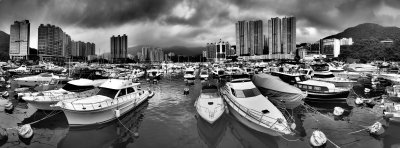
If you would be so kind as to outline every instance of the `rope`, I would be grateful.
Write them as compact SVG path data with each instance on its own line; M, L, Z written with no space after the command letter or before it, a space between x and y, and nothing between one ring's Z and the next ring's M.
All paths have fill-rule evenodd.
M25 123L28 124L34 124L43 120L51 117L61 112L62 111L59 111L53 114L53 113L55 110L52 111L52 112L43 118L36 121L34 121L30 123Z
M327 138L327 140L337 148L341 148L339 146L334 143L334 142Z
M116 118L119 122L126 130L135 135L135 132L132 131L123 124L119 119L120 118Z

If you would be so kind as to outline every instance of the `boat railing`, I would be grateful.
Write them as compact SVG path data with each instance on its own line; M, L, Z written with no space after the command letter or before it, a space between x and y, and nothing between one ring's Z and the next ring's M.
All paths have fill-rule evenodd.
M100 109L111 106L116 105L117 105L122 102L130 101L134 100L134 103L137 103L137 100L140 99L140 93L142 93L144 92L135 92L128 95L123 96L115 98L116 99L110 99L97 102L83 103L78 103L74 101L70 102L63 102L64 107L62 108L73 110L87 111ZM136 104L135 105L136 107Z
M83 98L92 96L98 93L100 89L96 88L94 89L88 90L76 93L68 94L57 95L57 96L52 93L48 93L48 95L47 95L50 99L51 100L63 100L77 98ZM47 96L43 96L41 97L45 97Z
M275 128L272 128L275 126L276 127L277 124L275 123L280 123L280 124L284 129L282 130L286 130L290 128L286 125L284 125L283 119L275 118L269 116L261 112L251 109L247 108L240 104L236 101L232 99L229 99L229 97L225 94L222 95L226 97L234 104L234 106L235 106L245 114L245 118L246 116L250 117L256 121L260 124L261 123L268 126L270 128L274 130L278 130ZM275 122L268 121L262 117L265 117Z

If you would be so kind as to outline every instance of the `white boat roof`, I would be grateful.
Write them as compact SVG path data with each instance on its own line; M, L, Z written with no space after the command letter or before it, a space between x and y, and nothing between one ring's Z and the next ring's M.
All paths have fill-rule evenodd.
M251 89L256 87L251 81L251 80L247 82L232 82L234 83L230 82L229 85L230 87L236 90Z
M194 69L192 68L186 68L185 71L194 71Z
M70 84L78 86L96 86L100 85L97 83L101 83L101 81L96 80L84 79L83 78L76 80L72 80L67 83ZM104 81L105 83L106 78Z
M109 79L106 81L101 85L99 86L102 88L107 88L111 89L118 90L130 87L136 86L140 84L141 83L133 83L129 80L112 79Z

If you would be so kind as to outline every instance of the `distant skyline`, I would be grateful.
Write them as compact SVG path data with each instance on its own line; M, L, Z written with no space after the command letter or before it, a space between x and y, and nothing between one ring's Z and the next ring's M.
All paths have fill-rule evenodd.
M30 47L37 48L37 42L38 28L40 24L51 24L59 26L75 40L81 40L96 43L96 53L99 48L104 52L110 52L110 37L115 34L127 34L128 38L128 47L140 45L151 45L165 47L178 45L191 47L204 46L209 42L217 42L220 38L235 45L235 23L239 20L262 20L264 25L264 34L266 34L267 20L273 17L295 16L297 20L297 42L313 42L319 39L342 31L347 28L363 23L375 23L385 26L397 26L400 22L400 1L396 0L107 0L103 1L97 0L0 0L0 30L10 34L10 26L14 21L29 20L31 24L31 38Z

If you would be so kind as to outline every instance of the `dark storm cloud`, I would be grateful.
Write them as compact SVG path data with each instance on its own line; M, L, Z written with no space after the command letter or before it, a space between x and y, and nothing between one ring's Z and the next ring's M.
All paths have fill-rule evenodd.
M169 12L175 5L182 0L4 0L0 2L1 6L0 13L23 15L29 14L33 17L40 12L46 12L46 18L49 20L61 23L67 25L77 25L83 27L91 28L115 26L134 21L140 22L141 21L152 21Z

